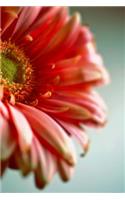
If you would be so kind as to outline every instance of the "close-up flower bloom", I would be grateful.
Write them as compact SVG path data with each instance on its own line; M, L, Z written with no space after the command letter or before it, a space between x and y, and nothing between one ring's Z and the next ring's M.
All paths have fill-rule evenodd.
M1 19L0 30L0 123L0 148L1 176L3 176L8 168L19 170L26 177L29 173L33 173L37 188L42 188L48 184L56 173L58 172L63 181L68 181L73 174L77 159L73 141L75 139L80 143L84 156L88 150L90 141L86 132L86 127L103 127L107 120L107 109L103 100L95 90L96 87L106 85L109 81L109 76L105 68L101 57L97 50L94 37L88 25L81 24L81 19L79 13L75 13L71 17L67 7L1 7L0 14Z

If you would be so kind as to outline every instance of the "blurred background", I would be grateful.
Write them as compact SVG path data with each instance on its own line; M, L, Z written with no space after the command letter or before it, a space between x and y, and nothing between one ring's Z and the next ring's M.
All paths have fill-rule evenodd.
M56 175L51 183L43 190L39 190L35 187L32 175L26 178L22 178L19 172L8 170L5 176L2 180L2 192L70 192L87 192L91 193L92 192L96 193L109 192L115 193L116 192L125 192L124 183L125 177L124 160L125 158L123 146L124 141L123 130L123 89L124 91L123 85L124 59L125 52L124 45L124 35L125 9L122 7L71 7L69 12L73 13L77 11L81 13L82 17L82 22L89 24L95 36L99 52L103 55L105 65L107 68L110 74L112 82L109 86L99 89L98 90L105 100L108 106L109 110L108 118L108 122L107 126L103 129L97 130L88 130L91 141L91 145L90 150L85 158L82 158L79 156L82 150L77 146L78 156L78 163L75 172L74 176L69 183L63 183L57 175Z

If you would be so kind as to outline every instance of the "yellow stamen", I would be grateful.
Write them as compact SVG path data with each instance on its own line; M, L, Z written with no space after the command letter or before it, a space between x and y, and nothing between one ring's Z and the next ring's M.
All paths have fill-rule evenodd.
M12 96L12 95L15 97L16 101L22 101L28 97L28 96L31 92L33 88L33 73L32 66L29 61L29 60L25 55L22 50L21 50L14 44L13 44L9 41L3 41L5 42L0 41L0 55L1 63L0 61L1 66L0 67L0 86L1 84L4 88L4 93L6 90L8 94L10 99L14 103Z

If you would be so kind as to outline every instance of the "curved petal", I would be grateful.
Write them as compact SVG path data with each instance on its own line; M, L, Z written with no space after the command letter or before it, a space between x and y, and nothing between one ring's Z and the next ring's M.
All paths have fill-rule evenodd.
M50 19L49 18L45 20L44 19L38 30L37 29L30 34L33 39L29 44L24 47L26 51L29 56L32 56L32 63L33 61L35 66L35 61L39 55L46 47L46 46L57 32L59 31L66 21L67 17L67 8L65 7L60 7L62 8L51 9L56 13L52 13L55 15Z
M18 110L14 107L9 104L8 105L8 109L10 113L12 123L14 124L17 134L17 140L19 144L21 151L23 152L27 151L30 147L32 143L33 133L29 124L24 115Z
M9 158L12 154L15 148L16 144L13 134L11 132L11 127L8 121L1 115L0 116L0 160L5 161L9 159Z
M0 164L0 176L3 176L8 166L8 160L6 161L1 161Z
M51 7L42 7L40 12L35 21L29 30L32 33L30 33L33 37L34 38L36 39L41 32L46 26L44 26L50 23L48 22L51 22L56 16L58 12L62 12L60 11L62 10L66 7L62 7L58 6L54 7L53 6ZM68 8L64 9L67 10L67 9Z
M88 151L89 147L89 145L90 141L88 136L84 130L82 130L84 129L71 124L63 122L64 121L59 121L59 122L62 126L63 127L64 127L67 132L75 138L76 138L81 145L83 149L85 155Z
M5 104L1 101L0 102L0 114L2 114L4 118L5 117L7 119L9 119L9 113Z
M50 182L53 177L55 174L57 170L57 160L56 156L46 149L45 150L45 154L47 165L47 178L49 182Z
M49 99L44 102L45 101L38 102L40 103L36 106L40 109L49 113L49 114L53 114L57 117L58 115L58 117L62 117L64 119L69 119L81 121L86 120L91 118L91 113L85 108L79 105L72 101L72 102L67 99L64 100L64 99L52 98L54 99ZM43 104L41 103L43 102Z
M15 151L9 161L9 167L12 169L17 169L21 170L22 175L25 176L36 169L38 165L38 155L36 147L36 143L35 142L36 138L34 137L33 136L32 143L32 144L30 148L27 152L21 152L18 146L17 147L15 150Z
M75 154L73 150L73 145L69 137L65 132L53 119L43 112L37 109L30 106L27 106L22 104L18 104L18 107L21 108L22 111L25 115L30 123L32 127L40 136L44 140L53 148L55 149L58 154L66 160L69 164L74 165L76 162Z
M103 126L107 120L106 113L107 113L107 109L105 104L101 98L96 92L91 89L87 89L82 92L83 91L73 91L75 90L66 91L66 90L53 93L52 97L47 99L39 99L39 102L37 106L40 109L50 114L55 117L64 121L68 120L73 123L76 122L82 122L85 124L90 125L88 124L93 124L97 126Z
M50 62L54 62L52 61L58 60L65 55L74 43L76 38L77 38L79 32L80 20L80 16L77 14L75 14L62 28L61 30L57 32L55 36L54 36L46 47L46 48L41 51L42 52L38 54L39 60L37 57L37 63L41 63L40 61L42 58L42 63L46 63L47 60L48 64ZM64 51L60 51L61 48Z
M54 67L51 70L51 79L50 77L51 82L49 83L55 84L61 86L66 86L78 84L83 83L87 84L91 84L92 86L103 85L109 83L109 78L108 74L103 65L102 60L100 56L96 54L90 54L92 55L82 56L76 56L76 57L60 61L60 62L55 63ZM50 75L50 73L46 73L43 79L47 80L48 82ZM55 77L59 77L58 84L55 81ZM48 81L47 79L48 76Z
M49 180L48 179L48 172L47 168L48 168L47 164L48 164L46 161L46 156L45 151L42 145L42 143L41 145L37 139L35 139L35 144L37 152L38 160L38 164L36 169L35 170L35 181L38 188L43 188L47 183L48 185Z
M10 7L6 6L8 7L1 7L0 10L0 15L1 21L0 19L1 25L2 35L4 32L11 24L18 16L19 13L21 9L20 7L12 7L14 6Z
M11 36L14 40L15 41L21 37L24 37L24 33L26 35L29 30L30 26L32 25L39 14L41 10L41 7L24 7L21 12L18 18L18 20Z
M71 179L72 175L73 177L74 171L74 167L69 165L64 161L62 160L58 160L58 168L60 176L61 177L63 181L69 181L67 180Z

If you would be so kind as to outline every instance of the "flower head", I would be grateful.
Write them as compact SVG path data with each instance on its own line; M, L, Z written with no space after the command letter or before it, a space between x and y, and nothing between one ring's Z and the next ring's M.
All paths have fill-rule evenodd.
M1 7L1 21L0 60L0 147L1 175L3 175L7 167L20 170L24 176L32 172L35 178L36 186L40 189L50 182L56 172L60 174L62 180L66 181L71 178L76 162L76 155L73 143L73 137L77 139L83 148L84 153L88 151L89 140L85 130L86 126L102 127L106 121L106 107L102 99L93 89L97 86L101 86L109 82L109 78L108 74L103 66L102 60L96 49L93 35L86 25L81 25L80 17L78 13L70 16L66 7Z

